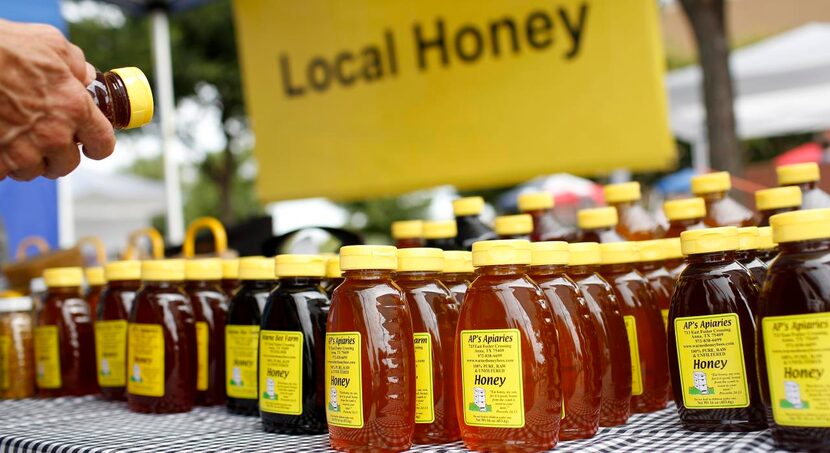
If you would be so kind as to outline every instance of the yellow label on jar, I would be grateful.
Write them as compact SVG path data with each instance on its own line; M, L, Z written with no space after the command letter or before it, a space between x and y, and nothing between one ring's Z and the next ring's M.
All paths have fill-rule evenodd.
M630 355L632 374L632 395L637 396L643 394L643 389L641 365L640 361L638 339L636 325L636 320L634 316L626 315L624 318L630 349Z
M100 387L126 387L127 347L127 336L128 324L126 320L111 320L109 321L98 321L94 323L97 370L97 379Z
M196 389L199 391L205 391L208 389L209 343L209 332L208 323L201 321L195 323L196 331L197 359L197 382Z
M328 425L351 428L362 428L364 424L363 414L361 336L359 332L326 333L326 357L325 368L326 398L326 409Z
M676 318L674 322L682 394L685 407L695 409L740 408L749 406L749 394L738 314L731 313L714 315Z
M303 410L302 400L303 392L302 384L303 380L303 355L304 337L302 332L279 331L263 330L260 334L259 359L259 407L261 411L280 414L301 415Z
M432 350L431 337L429 333L414 333L415 358L416 380L416 390L415 423L434 423L433 379Z
M257 368L259 337L260 327L255 325L227 325L225 329L226 339L226 392L228 397L244 399L257 399Z
M661 313L665 330L666 330L667 333L669 313L669 309L661 309Z
M155 324L146 324L130 323L128 333L128 360L127 358L129 376L127 384L127 390L130 394L154 397L163 397L165 393L165 340L162 326Z
M35 327L34 343L36 367L36 380L38 388L47 389L58 389L62 387L62 378L61 373L58 328L54 325Z
M764 347L773 416L776 423L783 426L830 428L830 313L767 317L762 320Z
M0 338L0 390L7 390L10 386L10 353L12 340L10 336L2 335Z
M475 426L509 428L522 428L525 424L522 372L521 339L518 329L491 330L465 330L461 332L460 340L464 422L468 425Z

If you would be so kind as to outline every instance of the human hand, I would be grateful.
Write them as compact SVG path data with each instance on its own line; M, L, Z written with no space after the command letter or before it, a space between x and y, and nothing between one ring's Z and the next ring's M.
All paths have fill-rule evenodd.
M109 156L113 151L115 144L114 130L111 124L96 106L85 87L95 78L95 69L86 61L82 50L68 41L56 28L47 25L14 23L0 19L0 117L0 180L8 176L16 180L28 181L42 175L53 179L67 174L76 168L80 162L78 143L83 144L83 152L87 157L98 160Z

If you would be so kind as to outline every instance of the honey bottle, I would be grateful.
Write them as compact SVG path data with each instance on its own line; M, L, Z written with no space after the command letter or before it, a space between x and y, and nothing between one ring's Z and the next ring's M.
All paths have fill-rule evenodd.
M109 401L125 401L128 371L127 366L127 342L128 324L134 299L141 285L141 262L134 260L107 263L104 267L107 283L102 291L98 306L94 327L95 333L95 343L98 383L102 398Z
M630 416L632 391L632 372L629 343L626 325L613 289L608 282L596 272L602 259L598 243L574 243L569 245L569 261L568 274L577 284L591 314L591 318L599 345L601 361L602 386L601 399L600 426L608 427L624 424Z
M675 278L671 276L665 266L665 247L661 239L656 240L642 241L637 243L639 254L639 258L638 269L648 282L657 306L660 310L664 326L664 330L667 330L667 324L670 302L675 285Z
M530 236L533 230L533 218L528 214L498 216L495 220L495 231L500 239L519 239L530 240Z
M222 259L222 273L221 288L229 300L234 296L239 286L239 259Z
M469 286L475 278L475 271L472 262L472 256L471 252L463 251L444 251L444 268L441 280L450 291L459 306L463 303L466 292Z
M149 82L144 74L140 69L133 67L126 67L104 72L97 71L95 80L87 86L87 90L94 102L105 116L112 124L115 129L128 129L140 127L151 122L154 111L154 105L152 93Z
M423 228L425 240L425 246L431 248L439 248L443 250L460 250L456 240L457 232L457 226L455 220L449 220L445 221L425 221Z
M340 263L345 279L334 291L327 322L325 373L325 401L331 448L348 451L403 451L410 448L415 425L416 399L416 369L414 339L411 313L401 291L392 280L397 264L396 248L389 246L371 246L360 245L341 247L340 252Z
M830 195L818 187L818 183L820 180L820 170L817 163L811 162L780 166L776 168L779 186L795 186L799 187L802 193L802 209L830 208Z
M420 220L407 220L405 221L396 221L392 223L391 230L391 234L397 248L399 249L403 248L420 247L424 247L423 226L424 222Z
M579 210L577 214L578 224L580 231L579 242L595 242L599 243L622 242L626 240L616 231L618 220L618 216L616 208L612 207L599 207Z
M555 201L550 193L546 192L532 192L519 195L518 200L518 207L521 212L531 215L533 219L533 231L531 234L531 241L565 241L572 242L576 240L577 236L577 232L572 228L567 226L558 220L554 212Z
M453 200L452 204L456 222L457 229L456 244L458 250L471 250L473 242L496 239L496 235L493 230L482 221L480 217L484 207L484 199L481 197L465 197Z
M666 269L675 282L687 265L684 259L682 251L680 237L676 238L667 238L662 240L664 251L664 265Z
M228 298L222 289L221 282L223 275L222 260L218 258L206 258L202 259L190 259L185 262L185 291L191 302L195 321L197 345L197 375L195 404L199 406L211 406L225 404L226 397L225 392L225 327L228 309Z
M103 288L106 283L104 268L100 266L86 268L84 271L87 285L87 289L84 297L90 309L90 312L94 317L97 312L97 308Z
M704 222L706 214L706 206L703 198L685 198L666 201L663 206L664 213L669 222L669 226L665 236L667 238L679 238L683 231L707 228Z
M691 188L694 195L704 199L706 206L706 216L704 220L705 224L710 227L735 226L739 227L746 226L754 226L754 216L753 212L729 196L728 192L731 188L731 179L728 172L715 172L694 176L691 181Z
M767 266L769 268L773 260L778 254L778 248L777 244L773 242L772 235L772 228L768 226L766 227L758 227L758 256Z
M758 257L759 231L758 227L743 227L738 229L739 241L739 248L736 256L738 261L749 270L755 282L758 286L759 292L765 280L767 269L767 264Z
M437 444L453 442L461 439L455 405L455 391L453 375L454 345L459 314L459 306L449 291L439 279L444 266L444 251L432 248L410 248L398 250L398 268L396 283L401 289L410 308L414 335L416 380L415 423L413 442L417 444Z
M770 225L769 218L777 214L788 212L800 209L802 202L802 195L799 186L786 186L755 191L756 208L758 212L758 217L757 224L761 227Z
M735 258L739 243L737 227L722 227L684 232L681 236L683 252L687 257L688 265L679 278L670 309L668 339L669 362L675 401L682 426L693 431L748 431L764 429L766 425L764 410L760 397L756 373L755 344L755 323L749 307L758 296L757 290L750 274Z
M331 299L333 292L344 280L340 266L340 259L338 255L327 257L326 264L326 272L324 285L329 301Z
M504 451L507 444L514 451L541 451L551 449L557 443L561 417L562 399L557 331L552 308L539 287L526 275L531 261L530 242L525 240L493 240L473 243L473 264L477 270L477 277L468 290L459 318L455 356L456 404L462 439L466 448L477 451Z
M647 210L640 205L641 195L640 182L624 182L626 183L611 184L604 186L604 194L606 202L617 210L618 216L617 232L625 239L629 241L636 241L661 238L665 235L665 230L651 215Z
M559 437L561 441L589 438L596 434L599 426L602 384L601 353L590 310L577 285L565 272L569 259L568 243L564 242L536 242L531 245L532 257L530 276L541 288L552 307L558 333L561 381L563 400L562 419L559 431Z
M780 244L781 254L772 264L759 304L757 342L758 371L761 384L761 392L773 438L779 448L790 450L826 451L830 449L830 381L827 376L830 369L830 233L830 209L815 209L782 214L772 217L773 239Z

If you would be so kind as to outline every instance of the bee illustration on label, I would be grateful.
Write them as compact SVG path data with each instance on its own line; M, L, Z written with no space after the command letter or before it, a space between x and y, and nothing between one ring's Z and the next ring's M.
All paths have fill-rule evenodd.
M693 387L689 387L689 393L695 395L707 395L714 394L714 388L709 386L706 373L701 371L693 371Z
M809 404L801 399L801 392L800 385L795 381L786 380L784 383L784 399L780 401L780 407L788 409L805 409L809 407Z
M329 409L333 412L340 412L340 407L338 401L338 393L336 388L333 385L330 389L330 394Z

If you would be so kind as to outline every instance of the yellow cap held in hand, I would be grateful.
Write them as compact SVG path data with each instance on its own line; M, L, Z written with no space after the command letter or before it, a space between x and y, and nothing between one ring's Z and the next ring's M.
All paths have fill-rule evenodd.
M235 280L239 278L239 259L222 259L222 278L228 280Z
M456 216L465 216L478 215L482 212L484 205L484 199L481 197L465 197L456 199L452 202L454 214Z
M618 216L616 208L612 207L602 207L598 208L592 208L579 210L577 215L579 228L584 229L596 229L616 226L618 222Z
M735 251L739 249L740 245L738 234L738 229L735 227L719 227L717 228L711 228L686 231L681 233L681 243L683 255L689 255L720 252L727 251Z
M444 268L444 252L438 248L406 248L397 250L398 272L441 272Z
M637 201L641 199L641 188L639 182L628 182L622 183L605 185L603 189L606 202L611 203L615 203Z
M614 243L604 243L600 244L601 264L605 265L618 264L635 263L639 261L639 251L636 242L616 242Z
M302 254L283 254L275 256L275 275L280 278L287 277L317 277L321 278L325 276L327 262L326 258L320 255Z
M761 211L768 210L786 208L799 208L802 203L802 194L800 188L796 186L788 186L759 190L755 192L756 208Z
M392 239L417 239L423 237L424 229L424 222L420 220L407 220L405 221L396 221L392 223L391 230Z
M223 275L222 262L220 258L205 258L203 259L189 259L185 261L185 279L191 281L221 280Z
M830 238L830 209L812 209L789 212L775 215L770 218L770 222L772 227L772 238L775 243L783 243Z
M818 164L812 162L810 163L802 163L780 166L776 168L778 183L780 186L793 185L820 181L820 170Z
M758 246L759 234L757 227L742 227L738 228L738 232L739 246L738 250L743 251L757 250Z
M725 192L731 189L731 179L728 172L713 172L692 177L691 182L691 187L692 193L696 195L707 194L717 192Z
M518 196L518 207L520 211L524 212L547 209L553 208L555 204L552 194L547 192L533 192L529 193L525 193Z
M533 218L528 214L520 214L516 215L496 216L494 228L496 233L501 236L527 235L533 231Z
M758 230L759 234L758 243L758 250L768 250L776 248L777 244L773 242L772 229L769 225L765 227L759 227Z
M185 262L181 259L165 259L163 260L146 260L141 262L141 276L143 281L183 281L185 278Z
M105 285L107 281L105 277L104 268L100 266L95 267L89 267L84 270L85 277L88 285L93 286L101 286Z
M664 260L671 260L683 258L682 246L680 238L667 238L661 240L663 244L664 252Z
M340 250L340 267L342 271L357 270L397 270L397 249L392 246L364 245L343 246Z
M569 243L569 266L592 265L596 265L601 263L601 254L599 244L595 242L581 242L577 243Z
M473 243L472 254L473 266L477 268L483 266L506 265L529 265L531 262L531 247L529 241L520 239L497 240L481 241Z
M639 262L655 262L664 260L666 255L665 250L664 239L655 239L653 240L646 240L637 242L639 253Z
M130 104L130 120L126 128L129 129L142 126L151 122L154 114L154 104L152 91L149 83L144 73L139 68L133 67L125 67L111 70L118 75L124 83Z
M141 280L141 262L137 260L124 260L107 263L104 266L105 272L105 276L108 281L118 281Z
M471 274L475 272L475 270L472 264L472 253L468 251L444 251L444 264L443 273L456 273Z
M535 242L531 244L532 266L555 265L567 265L570 259L570 255L568 243L563 241L548 241L544 242Z
M47 287L80 287L83 279L83 270L79 267L62 267L58 268L54 268L46 269L43 274L44 281Z
M256 256L252 257L244 257L239 259L239 280L276 280L276 277L274 269L275 260L272 258L268 258L260 256Z
M423 223L423 234L425 239L440 239L455 238L457 235L457 225L455 220L447 220L443 221L428 221Z
M663 206L664 212L667 218L671 221L678 220L701 219L705 217L706 213L705 201L701 198L694 198L679 199L666 201Z
M340 267L340 258L338 254L327 259L326 266L326 278L333 279L342 278L342 273Z

